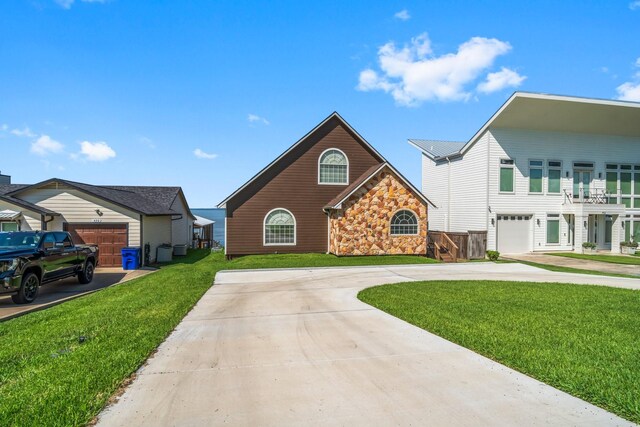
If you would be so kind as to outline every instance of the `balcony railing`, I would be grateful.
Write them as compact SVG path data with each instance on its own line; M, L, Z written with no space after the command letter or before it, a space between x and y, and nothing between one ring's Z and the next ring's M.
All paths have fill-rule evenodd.
M567 202L570 204L576 203L591 204L618 204L618 194L609 193L605 190L591 189L587 191L580 189L579 194L575 195L572 193L564 190L565 199L565 203Z

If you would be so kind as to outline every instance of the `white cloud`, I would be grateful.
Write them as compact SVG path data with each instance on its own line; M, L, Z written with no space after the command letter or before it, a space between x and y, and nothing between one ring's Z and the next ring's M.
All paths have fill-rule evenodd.
M624 83L616 88L616 90L618 93L618 99L623 100L640 102L640 78L639 81L635 83L629 82Z
M193 154L197 157L201 159L214 159L219 156L216 154L211 153L207 153L202 150L198 148L193 151Z
M485 93L490 93L498 91L508 87L517 87L527 78L508 68L502 67L500 71L487 74L486 80L478 85L478 91Z
M103 161L116 157L116 152L105 142L100 141L96 142L84 141L80 143L81 149L79 153L71 156L76 160L82 156L85 160L98 162Z
M16 136L20 137L24 137L31 138L36 137L36 134L31 131L28 127L23 128L25 129L14 129L10 131L10 133Z
M394 18L398 19L399 20L406 21L410 19L411 17L409 13L406 9L404 9L394 14Z
M70 9L71 7L75 2L75 0L54 0L59 6L65 9ZM88 3L105 3L108 1L106 0L80 0L81 2Z
M637 71L633 77L632 81L626 82L617 87L616 90L618 94L618 99L623 100L640 102L640 71ZM640 68L640 56L635 63L635 67Z
M49 135L42 135L32 143L30 149L31 153L41 156L45 156L54 153L58 153L62 151L64 147L64 145L48 136Z
M631 1L633 2L629 3L629 8L632 10L636 10L640 9L640 0L635 0L637 1Z
M360 73L357 89L363 91L381 90L391 94L399 105L413 106L429 100L447 101L468 100L472 94L465 87L478 79L486 70L492 66L496 58L507 53L512 49L510 44L494 38L473 37L459 46L457 52L437 56L433 53L428 35L424 33L412 39L410 44L398 49L392 41L384 45L378 50L378 57L381 73L367 68Z
M9 128L10 127L6 124L2 124L0 128L3 131L7 131Z
M248 114L247 120L251 123L255 123L257 122L262 123L265 125L269 125L270 123L266 118L253 114Z

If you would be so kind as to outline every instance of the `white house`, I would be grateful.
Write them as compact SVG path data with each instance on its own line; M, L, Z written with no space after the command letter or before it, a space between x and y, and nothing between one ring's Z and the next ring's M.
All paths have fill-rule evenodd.
M564 250L581 251L583 242L594 242L599 249L620 252L620 241L640 240L640 103L515 92L468 142L451 142L413 139L408 142L422 151L422 191L438 207L430 211L429 229L446 232L487 231L487 248L505 253Z
M156 258L156 250L159 245L165 244L190 246L192 242L194 217L180 187L124 186L98 186L55 178L31 185L12 184L6 179L0 183L0 231L31 230L68 230L77 242L98 244L100 251L100 266L121 266L121 249L125 247L140 247L143 253L145 244L149 244L149 259L152 263Z

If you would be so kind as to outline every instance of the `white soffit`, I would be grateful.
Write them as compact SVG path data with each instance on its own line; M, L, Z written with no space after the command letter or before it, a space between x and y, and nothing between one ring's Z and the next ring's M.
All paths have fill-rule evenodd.
M513 100L495 117L490 126L497 128L512 128L559 132L582 133L634 137L640 137L640 103L547 95L517 93Z

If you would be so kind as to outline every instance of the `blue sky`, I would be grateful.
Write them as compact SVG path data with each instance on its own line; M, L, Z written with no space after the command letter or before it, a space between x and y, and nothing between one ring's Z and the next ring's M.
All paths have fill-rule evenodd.
M640 101L640 1L540 1L536 2L450 1L325 2L265 1L4 0L0 8L0 145L3 149L0 170L18 183L33 183L53 176L95 184L182 185L192 207L213 207L333 111L337 111L415 184L420 182L420 154L405 142L409 138L467 140L515 90Z

